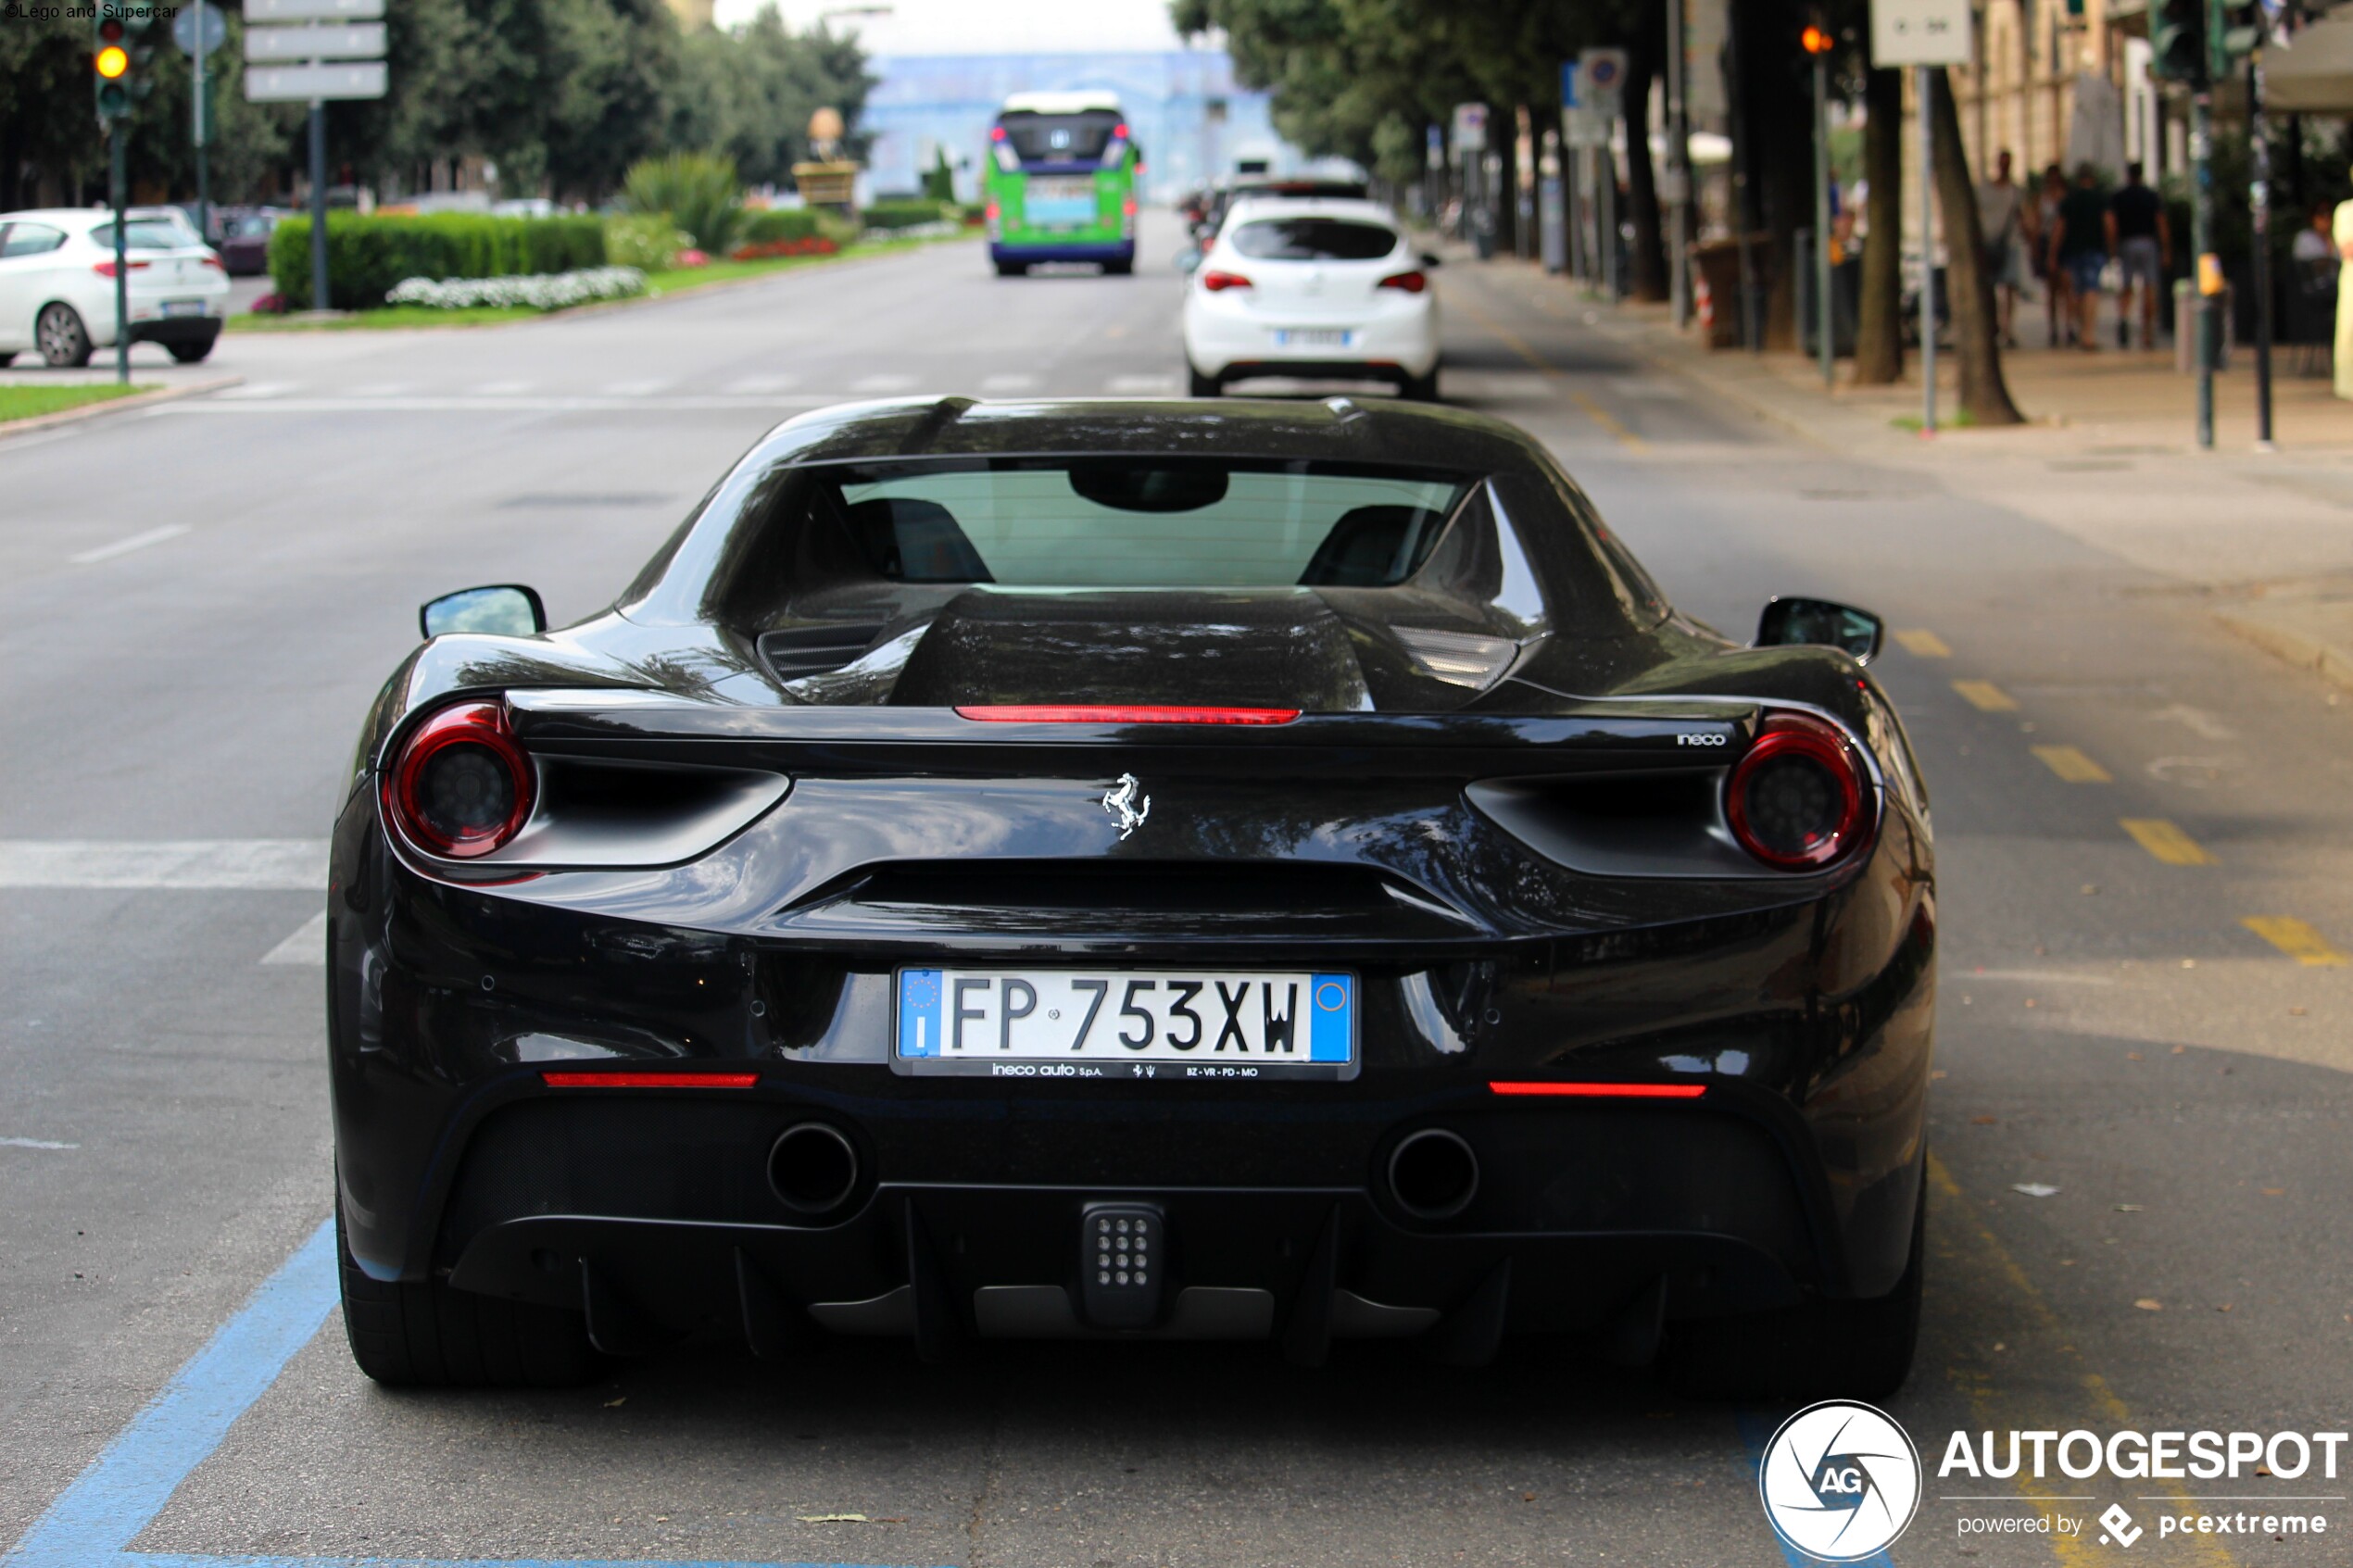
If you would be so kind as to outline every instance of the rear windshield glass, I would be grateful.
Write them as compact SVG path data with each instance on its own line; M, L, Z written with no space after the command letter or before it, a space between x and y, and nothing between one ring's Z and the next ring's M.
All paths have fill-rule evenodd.
M191 247L201 244L192 230L162 219L139 219L127 220L124 227L124 249L132 251L157 251ZM99 248L111 250L115 245L114 225L110 222L92 229L90 238Z
M1025 162L1100 161L1120 120L1115 113L1104 111L1068 115L1048 115L1024 112L1006 114L999 119L1017 157Z
M1252 258L1316 261L1355 261L1378 259L1390 255L1399 238L1394 231L1378 224L1324 218L1302 217L1254 220L1242 223L1232 235L1232 245L1241 256Z
M267 237L271 232L271 221L265 216L253 215L234 217L224 220L220 225L223 235L228 238L251 238Z
M1317 465L1189 463L1140 468L1128 463L1026 461L982 466L918 465L812 470L818 487L814 506L846 529L872 571L909 583L988 583L1036 588L1387 586L1401 583L1420 566L1475 482L1464 476Z

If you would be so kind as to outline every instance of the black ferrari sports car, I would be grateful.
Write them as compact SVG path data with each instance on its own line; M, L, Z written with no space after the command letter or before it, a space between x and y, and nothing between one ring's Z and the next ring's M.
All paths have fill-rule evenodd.
M1885 1393L1904 1377L1919 1313L1935 923L1929 807L1900 723L1869 672L1878 621L1827 600L1774 599L1746 647L1677 612L1552 457L1516 429L1468 411L1375 402L981 402L954 398L834 407L781 424L721 480L607 612L553 631L528 589L472 588L425 606L425 634L370 712L333 839L329 1010L346 1324L359 1365L390 1384L554 1383L691 1335L788 1356L837 1335L904 1336L926 1358L994 1336L1264 1339L1311 1364L1340 1338L1416 1339L1441 1361L1481 1363L1508 1332L1567 1332L1699 1390Z

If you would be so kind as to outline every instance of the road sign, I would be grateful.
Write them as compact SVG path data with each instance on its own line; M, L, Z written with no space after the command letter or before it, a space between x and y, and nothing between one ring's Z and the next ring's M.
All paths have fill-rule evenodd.
M248 23L285 23L317 21L354 21L380 19L385 16L385 0L245 0L243 16Z
M1621 48L1589 48L1581 52L1578 69L1582 100L1605 119L1615 119L1621 112L1625 84L1629 74L1628 52Z
M344 24L287 27L249 27L245 34L245 56L248 62L278 62L380 59L386 53L386 27L382 21Z
M1487 146L1487 107L1483 103L1456 104L1453 113L1452 142L1454 152L1459 155L1483 152Z
M197 29L202 26L202 51L208 56L226 42L228 32L224 13L217 6L207 3L197 6L182 8L172 21L171 33L174 42L183 54L193 56L197 53Z
M1566 111L1577 107L1581 100L1580 85L1579 79L1579 64L1575 61L1564 61L1560 69L1560 93L1562 107Z
M1565 111L1563 117L1564 139L1569 147L1581 149L1598 148L1610 146L1613 120L1588 103L1575 106Z
M1871 0L1872 65L1883 69L1906 66L1968 66L1971 61L1971 0Z
M374 99L384 97L387 89L387 67L381 60L335 64L264 66L248 69L245 74L245 94L248 102Z

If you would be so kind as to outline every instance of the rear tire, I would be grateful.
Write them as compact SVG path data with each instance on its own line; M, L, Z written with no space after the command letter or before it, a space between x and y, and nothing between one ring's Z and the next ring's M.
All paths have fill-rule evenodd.
M217 343L217 338L199 343L172 343L165 345L175 362L185 364L201 362L212 352Z
M54 301L42 308L35 320L35 337L44 364L54 369L86 367L94 353L94 345L82 319L70 305Z
M1133 258L1110 260L1103 263L1102 268L1103 274L1107 276L1132 276L1134 270Z
M1406 377L1401 386L1402 395L1407 400L1422 402L1436 402L1440 400L1439 381L1441 369L1435 364L1426 375Z
M1702 1398L1814 1399L1843 1397L1881 1402L1901 1388L1915 1355L1922 1300L1925 1212L1924 1173L1906 1266L1894 1291L1875 1299L1822 1301L1737 1317L1670 1324L1658 1365L1667 1383L1680 1393Z
M1026 276L1030 269L1027 263L1013 261L1000 260L995 263L996 274L1001 278Z
M4 369L11 365L17 357L15 352L0 352L0 369Z
M342 1306L348 1344L360 1371L381 1386L406 1387L566 1387L590 1381L601 1371L601 1359L588 1343L584 1314L455 1290L440 1281L411 1284L376 1282L359 1269L348 1251L338 1202L336 1230Z
M1189 395L1195 397L1217 397L1223 395L1224 385L1222 377L1212 374L1205 374L1189 365Z

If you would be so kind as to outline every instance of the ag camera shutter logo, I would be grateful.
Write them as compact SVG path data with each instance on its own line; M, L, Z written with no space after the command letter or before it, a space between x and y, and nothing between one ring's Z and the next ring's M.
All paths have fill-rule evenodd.
M1900 1537L1915 1515L1922 1492L1922 1466L1916 1447L1899 1424L1875 1407L1852 1401L1828 1400L1810 1406L1789 1418L1768 1443L1759 1474L1760 1499L1769 1524L1782 1541L1797 1551L1824 1562L1851 1562L1873 1556Z

